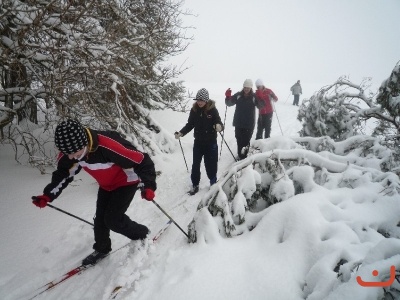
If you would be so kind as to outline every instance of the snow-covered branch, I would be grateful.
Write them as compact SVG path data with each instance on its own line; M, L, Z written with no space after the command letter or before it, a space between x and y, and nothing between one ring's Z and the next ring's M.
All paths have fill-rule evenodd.
M16 125L25 119L40 126L54 125L60 118L70 117L79 119L84 123L88 122L102 129L116 129L128 135L135 135L134 140L142 147L153 153L167 149L150 140L161 131L147 115L147 109L176 108L180 109L185 100L185 90L181 82L172 82L182 71L173 66L166 66L164 62L168 56L177 54L185 50L191 38L186 37L181 27L180 17L183 13L180 9L182 3L174 1L104 1L16 1L6 0L1 3L0 38L0 66L4 78L0 91L0 102L4 103L4 109L0 109L0 120L6 120L2 126ZM38 109L37 104L43 100L45 104L45 109ZM159 139L163 144L165 136Z
M340 141L357 134L365 133L360 125L361 123L373 118L385 123L394 130L397 131L398 125L397 116L388 104L390 102L384 102L388 105L383 105L382 101L375 100L365 94L365 84L357 85L344 78L340 78L336 82L329 86L323 88L315 94L309 99L304 101L299 111L298 119L302 121L303 127L300 133L303 136L311 136L315 137L322 136L329 136L336 140ZM394 77L390 82L396 82Z
M235 163L210 190L202 199L198 206L199 214L205 215L205 208L217 225L222 236L231 237L253 229L257 224L260 215L267 213L266 208L272 205L315 190L343 188L344 189L356 189L368 184L377 184L385 195L398 195L400 191L400 181L396 173L386 172L388 164L393 163L398 167L400 162L394 162L391 150L381 144L377 138L366 136L355 136L341 142L335 142L329 137L314 138L308 137L291 139L280 137L256 141L252 144L253 154L246 159ZM188 230L192 238L202 237L207 240L208 229L202 223L198 228L195 217Z

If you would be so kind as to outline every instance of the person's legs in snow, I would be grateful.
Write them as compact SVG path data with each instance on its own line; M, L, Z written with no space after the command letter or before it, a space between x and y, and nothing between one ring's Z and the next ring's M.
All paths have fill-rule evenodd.
M263 115L261 115L259 114L258 118L257 125L256 140L262 139L262 136L264 128Z
M265 134L265 138L269 138L270 136L272 122L273 112L269 113L264 116L264 122Z
M210 185L216 184L215 183L217 179L216 174L217 176L218 156L218 146L216 141L206 145L206 149L204 157L206 172L208 177L210 181Z
M93 248L95 251L83 260L83 264L93 264L103 257L111 251L111 247L110 230L121 234L133 240L144 239L149 234L149 229L145 226L132 221L125 213L129 206L137 189L137 185L131 185L118 188L112 191L107 191L99 187L96 209L96 215L94 221L94 235L95 241Z
M193 159L191 176L192 186L191 191L190 189L189 194L193 195L198 192L199 188L199 184L201 176L200 168L202 159L204 154L204 148L202 144L195 140L194 142L193 149Z

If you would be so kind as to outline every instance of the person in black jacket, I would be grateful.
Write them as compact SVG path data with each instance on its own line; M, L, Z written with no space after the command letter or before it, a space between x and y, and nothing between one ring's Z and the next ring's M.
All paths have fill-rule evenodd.
M200 172L200 167L203 156L207 175L210 181L210 185L213 185L216 181L218 157L217 132L221 132L224 128L214 101L209 99L209 92L203 88L197 92L195 100L196 100L190 112L187 123L179 132L175 132L175 138L178 139L194 129L193 161L191 177L192 187L189 193L193 195L198 192L201 173Z
M225 92L225 104L228 106L236 105L233 121L233 125L235 128L235 135L237 142L238 159L245 159L249 150L250 142L255 126L256 111L255 108L262 109L265 105L264 101L256 96L252 89L253 87L253 83L251 79L246 79L243 85L243 89L232 96L232 92L230 88Z
M131 143L124 139L116 131L98 131L83 127L80 123L74 120L69 119L62 122L56 127L55 136L55 144L60 152L58 156L57 169L53 172L51 183L44 188L43 195L32 197L33 204L42 208L59 196L64 189L82 169L89 173L98 182L99 186L94 224L94 236L95 242L93 246L94 251L81 262L85 265L94 264L100 259L106 256L111 250L110 230L121 234L133 240L144 240L150 231L146 226L134 222L125 214L136 192L139 183L143 183L142 198L153 202L156 188L156 176L154 164L148 154L138 151Z

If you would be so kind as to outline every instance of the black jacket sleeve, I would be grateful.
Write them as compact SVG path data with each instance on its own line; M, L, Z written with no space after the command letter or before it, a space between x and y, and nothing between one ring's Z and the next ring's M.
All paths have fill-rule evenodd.
M43 194L48 196L52 201L58 197L62 193L63 189L67 187L69 183L73 181L75 175L79 173L81 169L81 167L78 163L73 160L70 160L66 155L59 153L59 159L57 165L57 169L52 173L52 177L51 181L44 189Z
M218 110L215 108L213 108L214 120L215 120L214 125L219 124L221 125L224 130L224 127L221 120Z
M239 92L235 93L233 96L229 97L226 97L225 99L225 103L227 106L231 106L236 105L238 97L240 96L241 92Z
M134 168L135 172L137 173L141 180L144 185L145 188L150 188L155 191L157 189L156 180L156 175L154 163L150 157L147 153L143 153L144 157L141 163L136 165Z
M195 113L193 109L191 109L188 120L186 124L180 131L181 132L183 136L190 132L195 126Z

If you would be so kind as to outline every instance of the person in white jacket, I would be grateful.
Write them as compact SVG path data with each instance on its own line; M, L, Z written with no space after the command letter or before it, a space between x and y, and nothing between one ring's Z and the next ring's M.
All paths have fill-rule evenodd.
M302 88L300 84L300 80L298 80L290 89L293 95L294 95L294 99L293 104L294 105L298 106L299 104L299 98L301 93L302 95Z

